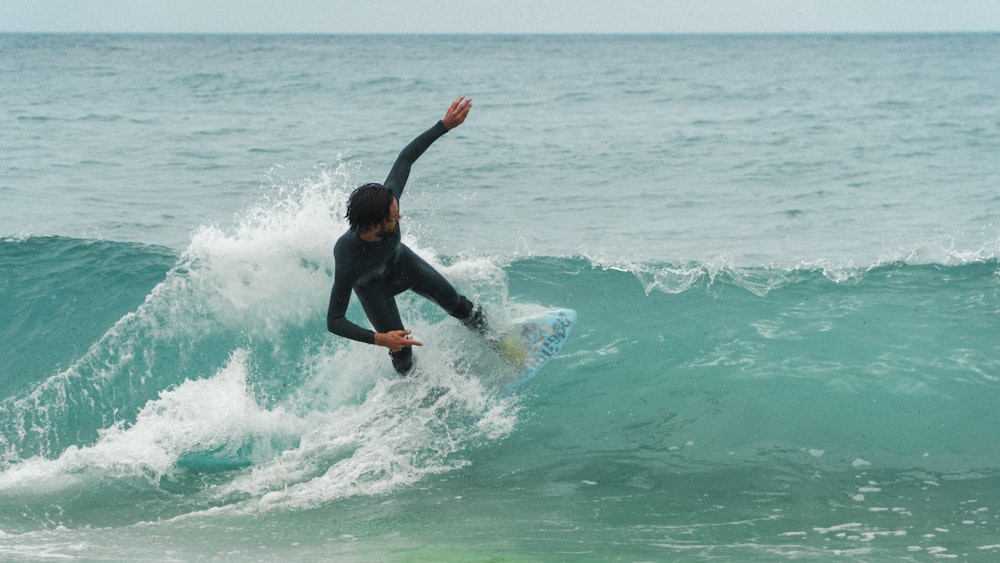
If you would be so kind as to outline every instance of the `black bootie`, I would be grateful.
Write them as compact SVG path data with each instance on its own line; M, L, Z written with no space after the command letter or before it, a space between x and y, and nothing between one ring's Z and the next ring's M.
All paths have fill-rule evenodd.
M393 367L399 375L405 377L409 375L414 366L414 356L412 351L412 347L409 346L402 349L398 352L389 352L392 362Z
M465 326L471 330L485 336L491 332L489 325L484 312L480 306L474 304L462 295L461 298L460 315L455 315L462 323Z

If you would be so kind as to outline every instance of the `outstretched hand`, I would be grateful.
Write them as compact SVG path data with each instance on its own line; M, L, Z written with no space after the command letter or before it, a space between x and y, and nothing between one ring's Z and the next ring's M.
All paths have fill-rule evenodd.
M396 330L383 333L375 333L375 344L381 346L388 348L393 352L398 352L404 348L412 345L421 346L424 344L409 337L411 330Z
M463 123L465 119L472 107L472 99L461 96L453 102L442 119L443 123L448 130L452 129Z

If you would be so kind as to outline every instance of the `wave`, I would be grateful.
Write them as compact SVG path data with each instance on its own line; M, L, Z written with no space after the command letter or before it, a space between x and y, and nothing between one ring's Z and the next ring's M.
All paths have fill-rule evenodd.
M81 356L111 325L141 304L154 286L159 283L176 260L176 255L166 248L129 243L49 237L31 237L18 239L0 239L0 306L4 320L0 327L0 339L12 343L0 368L0 396L8 396L31 385L38 377L66 367Z
M975 429L992 411L1000 373L1000 346L993 337L1000 308L1000 262L990 253L955 255L954 264L925 264L894 260L859 267L818 263L744 269L720 260L679 264L633 263L613 258L524 256L440 257L408 235L406 242L464 290L484 303L496 326L543 307L572 307L580 313L580 326L563 355L520 395L504 397L492 383L504 369L478 340L422 298L402 296L405 321L428 345L418 351L419 378L398 380L380 350L330 337L323 319L332 275L331 245L344 227L339 168L298 189L277 191L246 211L232 230L203 226L182 254L149 245L55 238L4 239L0 244L4 306L12 313L5 337L25 344L18 360L5 367L11 381L0 404L0 497L64 500L89 491L124 491L157 506L157 518L217 510L306 509L345 497L379 494L475 463L517 431L544 441L547 431L521 415L529 404L560 420L587 421L560 429L562 447L593 453L617 448L626 459L644 452L679 473L736 465L791 464L831 471L869 465L962 473L996 465L999 453L975 440ZM39 361L53 345L73 350L73 357ZM165 491L182 491L185 503L161 499ZM69 328L52 332L54 314ZM363 312L354 304L348 315L362 320Z

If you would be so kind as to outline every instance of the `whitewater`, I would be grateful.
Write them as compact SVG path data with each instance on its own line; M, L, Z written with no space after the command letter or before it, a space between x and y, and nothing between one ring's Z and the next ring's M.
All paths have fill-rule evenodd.
M1000 449L993 437L1000 380L1000 244L998 36L989 34L874 36L152 36L0 34L4 113L0 139L8 155L0 174L0 335L7 344L0 370L0 560L277 560L418 561L710 560L992 560L1000 549ZM498 387L510 368L462 326L417 295L402 296L403 320L421 340L419 378L399 379L382 350L334 337L325 331L325 314L347 195L358 184L381 179L401 146L436 121L459 93L476 101L467 123L442 138L417 162L401 207L404 242L485 307L498 327L548 307L573 307L580 319L563 353L513 396ZM361 323L364 313L354 301L348 315Z

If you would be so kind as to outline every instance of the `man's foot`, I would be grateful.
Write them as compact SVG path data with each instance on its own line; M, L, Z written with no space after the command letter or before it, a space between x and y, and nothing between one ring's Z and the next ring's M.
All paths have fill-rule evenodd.
M491 331L485 315L481 307L473 303L464 296L460 296L461 303L459 309L452 315L460 320L461 323L469 329L482 335L488 335Z
M415 364L415 360L411 348L407 347L397 352L389 352L392 362L393 367L400 376L406 377L411 373Z
M471 330L480 334L485 335L491 332L485 315L482 309L479 305L474 305L471 311L467 317L461 320L462 324Z

